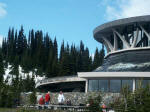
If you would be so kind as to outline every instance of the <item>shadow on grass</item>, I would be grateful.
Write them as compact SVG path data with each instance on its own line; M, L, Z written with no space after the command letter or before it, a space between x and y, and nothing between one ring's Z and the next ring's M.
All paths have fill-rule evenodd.
M17 108L0 108L0 112L64 112L66 111L56 110L41 110L31 109Z

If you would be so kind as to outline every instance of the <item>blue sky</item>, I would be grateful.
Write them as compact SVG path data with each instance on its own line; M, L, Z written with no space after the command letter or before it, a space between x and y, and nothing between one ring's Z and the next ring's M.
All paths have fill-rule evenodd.
M19 29L21 25L23 25L25 30L25 33L28 34L28 31L33 28L33 29L38 30L43 30L45 33L48 32L52 39L56 36L59 46L59 48L62 41L63 40L71 45L73 42L77 45L79 45L81 39L83 41L85 45L89 48L91 54L93 54L95 50L96 47L101 48L101 44L94 40L93 36L93 32L94 28L108 21L111 21L117 19L145 14L146 15L150 13L150 2L147 0L143 3L144 0L141 3L141 0L0 0L0 40L3 36L7 36L7 34L9 27L14 27L15 29ZM141 6L146 8L142 9L139 9Z

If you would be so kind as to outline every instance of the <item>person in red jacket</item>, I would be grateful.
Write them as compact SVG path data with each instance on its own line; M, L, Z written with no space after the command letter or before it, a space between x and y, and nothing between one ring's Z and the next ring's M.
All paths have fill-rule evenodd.
M50 94L49 90L47 94L46 92L45 99L45 104L48 105L50 101Z
M45 103L43 95L39 100L39 104L42 105L46 104Z

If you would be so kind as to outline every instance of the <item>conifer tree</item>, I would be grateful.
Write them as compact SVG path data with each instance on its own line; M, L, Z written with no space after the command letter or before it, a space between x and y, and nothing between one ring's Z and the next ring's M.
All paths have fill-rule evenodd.
M4 69L3 60L2 56L2 52L0 50L0 83L4 82L3 81Z
M3 38L2 49L2 54L6 63L9 62L10 64L19 65L23 67L25 73L26 72L27 73L32 70L37 69L37 74L42 76L44 73L47 77L51 77L67 75L73 75L78 73L76 72L83 72L90 71L96 68L101 65L102 65L104 57L104 48L100 49L100 53L97 48L95 54L94 58L94 62L89 54L89 48L85 47L82 41L80 42L80 46L78 47L72 44L70 48L69 44L68 43L65 47L64 42L64 40L61 45L60 51L58 54L58 46L56 37L55 37L53 42L47 32L45 36L42 31L37 30L39 31L30 30L28 36L28 40L24 32L23 26L21 26L21 28L18 33L16 29L15 34L14 32L14 28L9 28L8 34L7 38Z
M100 64L99 65L100 61L100 57L99 52L97 47L94 55L93 68L94 69L96 69Z

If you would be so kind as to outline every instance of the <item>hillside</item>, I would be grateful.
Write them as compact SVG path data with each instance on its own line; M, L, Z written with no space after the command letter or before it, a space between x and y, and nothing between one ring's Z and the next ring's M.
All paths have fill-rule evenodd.
M36 83L41 80L45 78L45 76L42 76L42 77L38 75L36 75L36 73L32 71L29 71L29 73L24 73L24 71L20 65L18 69L19 73L19 78L22 78L24 80L28 78L29 75L30 80L33 76L34 78L35 83ZM4 81L8 80L8 84L11 84L12 82L12 78L15 77L12 73L11 75L12 68L13 69L12 65L8 64L8 65L5 69L4 67L5 72L4 76L2 77L4 77ZM35 69L34 71L36 71Z
M59 51L56 36L53 40L48 33L44 34L41 30L34 31L33 29L28 32L30 33L25 35L24 30L22 25L19 31L18 31L13 28L10 28L8 32L8 37L4 38L2 43L2 47L0 50L1 51L3 60L5 60L5 65L10 64L10 65L14 65L16 68L18 65L22 68L24 73L28 73L32 74L31 70L32 71L34 71L37 77L38 76L43 77L43 75L48 78L53 77L59 76L76 75L78 71L79 72L85 72L92 71L103 63L104 55L104 47L100 50L99 51L97 47L96 49L93 57L93 59L87 46L86 48L84 44L81 40L80 45L81 46L76 46L75 44L69 45L67 42L66 46L64 41L63 40Z

